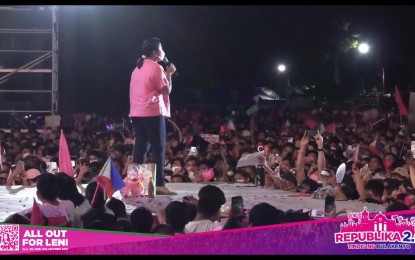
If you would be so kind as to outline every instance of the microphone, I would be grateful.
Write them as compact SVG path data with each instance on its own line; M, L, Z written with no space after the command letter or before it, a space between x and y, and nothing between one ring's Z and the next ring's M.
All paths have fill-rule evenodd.
M166 56L165 56L163 60L164 63L168 66L170 66L172 63L168 60ZM179 72L178 74L177 69L174 74L177 76L179 76Z

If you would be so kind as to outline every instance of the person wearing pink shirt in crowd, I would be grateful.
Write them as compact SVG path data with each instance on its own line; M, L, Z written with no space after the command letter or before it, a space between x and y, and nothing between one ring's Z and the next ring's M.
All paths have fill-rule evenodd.
M130 84L130 117L134 126L136 140L133 155L133 162L141 164L146 163L146 157L150 143L153 161L156 165L156 194L161 195L177 195L165 187L163 172L165 158L166 132L166 127L165 118L170 116L170 106L169 95L172 89L172 75L176 69L173 63L166 67L166 72L158 62L165 60L165 54L159 39L154 38L144 41L142 48L142 55L137 62L137 66L132 73Z

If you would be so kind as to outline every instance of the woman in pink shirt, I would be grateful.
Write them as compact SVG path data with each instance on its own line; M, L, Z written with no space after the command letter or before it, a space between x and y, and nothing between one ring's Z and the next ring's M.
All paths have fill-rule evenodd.
M142 56L137 62L137 66L132 73L130 85L130 117L133 123L136 137L132 162L142 164L146 162L146 155L151 145L152 156L156 165L156 194L161 195L177 195L165 187L164 178L165 144L166 146L166 127L165 118L170 116L170 108L169 95L172 89L172 82L171 77L176 69L174 65L167 66L166 71L157 63L164 60L165 54L159 39L154 38L144 41L142 48Z

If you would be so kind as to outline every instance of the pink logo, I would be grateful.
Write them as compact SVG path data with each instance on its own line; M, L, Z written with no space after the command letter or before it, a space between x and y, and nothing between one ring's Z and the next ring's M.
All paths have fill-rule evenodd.
M415 243L415 217L411 217L409 220L397 215L393 215L390 219L381 212L371 219L366 207L360 212L348 213L348 222L345 222L340 225L340 232L335 234L335 243L373 242L390 242L411 243Z
M0 251L19 251L19 225L0 225Z
M207 181L211 180L214 176L214 172L213 169L210 169L202 171L202 177L203 181Z

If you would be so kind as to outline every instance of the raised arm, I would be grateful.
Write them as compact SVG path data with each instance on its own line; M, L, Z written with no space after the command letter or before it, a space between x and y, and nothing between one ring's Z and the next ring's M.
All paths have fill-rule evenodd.
M360 199L360 200L365 201L366 198L364 188L364 175L362 171L357 167L356 162L352 167L354 182L355 180L356 189L359 195Z
M324 151L323 150L324 140L319 131L317 131L317 135L314 137L316 141L318 148L318 157L317 161L318 171L320 174L323 169L324 169L326 164L325 159Z
M300 144L300 149L298 153L296 165L296 178L298 183L301 183L305 178L306 180L306 174L304 169L305 157L305 151L309 141L308 137L306 135L306 131L305 131Z

